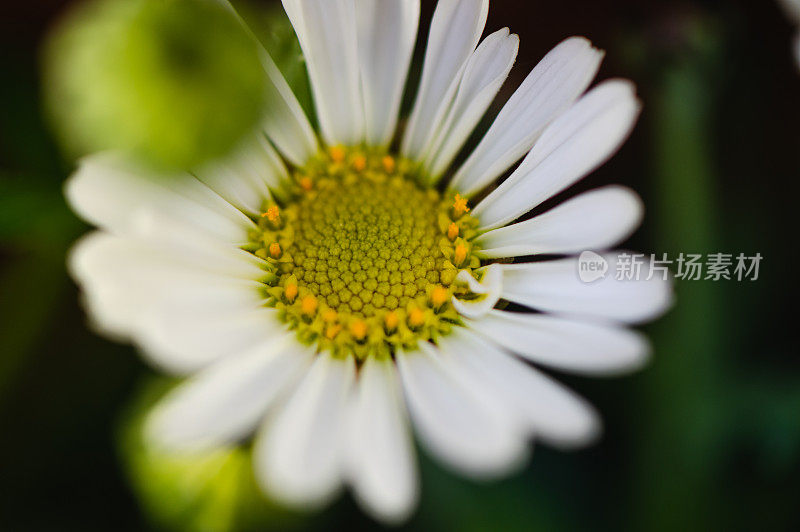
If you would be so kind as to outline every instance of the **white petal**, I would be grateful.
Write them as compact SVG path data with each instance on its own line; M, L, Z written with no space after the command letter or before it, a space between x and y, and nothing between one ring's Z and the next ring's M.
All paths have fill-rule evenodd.
M491 104L507 77L515 61L519 47L519 39L517 35L510 35L507 27L488 36L469 58L454 101L435 140L428 146L425 164L435 181L445 172Z
M286 169L266 139L260 133L248 139L233 155L211 163L194 172L195 176L227 201L241 210L252 215L261 213L265 202L271 198L269 189L278 187L282 181L288 177Z
M488 0L439 0L431 24L421 80L414 107L407 126L402 145L402 154L412 159L420 159L429 143L435 136L452 102L467 61L477 45L484 28L488 14Z
M68 201L78 214L86 220L117 234L130 233L132 221L140 210L147 209L169 213L173 217L184 221L224 241L239 244L247 243L247 231L255 227L251 220L196 179L186 174L171 176L155 176L144 171L114 154L102 154L82 159L79 169L68 180L65 190Z
M278 500L291 505L314 506L322 504L332 497L340 486L343 472L342 453L346 408L355 378L355 366L352 359L335 359L328 352L319 355L306 376L283 409L277 413L275 419L266 423L254 446L254 465L257 479L264 488Z
M83 288L90 316L97 327L110 334L133 340L146 347L146 355L167 370L180 373L195 370L222 356L250 346L282 329L273 309L263 309L262 283L254 279L238 278L219 271L234 259L223 259L216 264L213 260L192 262L191 258L156 248L145 242L95 232L80 242L70 256L70 271Z
M278 68L263 46L244 22L228 0L215 0L233 13L240 21L246 30L253 38L257 45L262 65L265 71L267 78L265 102L266 106L262 127L284 156L294 164L302 167L318 150L318 142L313 129L294 94Z
M83 295L88 314L95 327L108 334L126 339L148 303L148 293L140 288L138 279L128 281L124 272L117 268L127 266L129 255L136 256L137 246L128 246L125 239L100 232L94 232L82 238L71 250L68 259L68 269L71 275L83 289ZM146 278L150 279L148 270Z
M550 444L562 447L572 447L585 444L596 438L600 431L600 422L596 411L585 401L572 392L532 367L523 363L477 335L461 327L455 329L452 335L442 339L441 350L450 352L468 377L474 382L490 386L496 396L502 398L510 411L514 411L527 431Z
M493 264L479 270L483 273L483 277L479 283L468 271L462 270L457 277L456 281L467 283L472 293L486 296L481 299L475 300L461 300L454 297L450 300L459 314L472 318L478 318L491 310L501 297L502 291L502 279L503 275L502 270L497 264Z
M496 179L529 151L549 123L567 109L587 88L596 74L603 56L602 52L594 48L586 38L574 37L562 42L543 58L504 106L482 141L455 175L450 186L465 195L472 195Z
M420 0L398 0L390 1L356 0L356 11L358 31L358 41L365 114L366 140L369 145L384 146L391 142L397 125L400 106L410 63L416 41L420 12Z
M176 286L191 286L196 283L213 279L226 280L250 287L260 287L259 279L264 276L264 271L251 261L247 253L235 248L229 249L211 247L198 252L191 246L173 248L162 246L160 240L152 242L134 238L120 237L101 232L94 232L80 240L70 255L69 266L71 274L80 282L93 287L105 282L123 286L140 281L157 285L169 282L181 283ZM162 231L168 235L190 234L177 232L167 224L165 217ZM168 244L171 240L162 241Z
M618 255L607 254L602 257L609 263L608 272L604 278L591 283L583 283L578 276L579 264L577 258L518 265L503 265L503 298L536 309L551 312L625 322L638 323L652 320L664 313L672 303L671 283L656 274L648 281L649 261L642 260L642 275L637 279L618 278Z
M629 237L641 222L644 209L642 202L635 192L621 186L610 186L585 193L568 201L546 213L527 221L490 231L480 236L477 241L480 248L479 255L484 258L498 258L542 254L561 254L578 253L585 250L604 250L617 245Z
M245 174L240 171L235 170L230 166L225 166L221 164L216 164L212 167L208 165L194 174L205 184L234 206L246 213L251 215L257 213L270 195L266 187L256 187L250 182Z
M507 224L573 184L595 169L613 155L631 132L639 113L640 105L635 95L635 88L629 81L613 80L599 85L588 93L546 129L528 156L513 174L474 209L473 215L479 218L483 229L491 229Z
M557 369L574 373L600 375L617 374L637 370L649 360L650 347L645 337L637 332L618 326L578 321L549 315L512 313L495 310L479 319L467 321L466 326L511 351L534 362Z
M156 212L145 209L136 213L131 222L131 238L122 240L136 242L162 254L172 262L178 263L195 270L207 271L238 279L253 280L260 280L264 278L269 267L265 261L242 249L220 241L211 237L186 222L172 218L168 213Z
M525 460L528 450L524 438L511 415L497 398L490 395L485 388L475 387L461 379L449 356L445 356L429 343L420 343L421 352L398 353L396 358L412 420L422 443L428 451L449 466L467 475L478 478L484 478L502 475L519 466Z
M350 407L350 420L346 450L349 475L356 497L364 508L378 519L396 523L406 519L415 506L418 496L418 482L412 441L395 366L390 360L380 360L370 357L360 369L357 388Z
M148 418L145 431L151 441L170 450L206 450L235 443L252 433L271 404L295 382L311 363L311 352L297 343L294 334L276 338L249 351L227 358L204 370L169 393L156 407Z
M207 299L193 305L194 299L177 302L161 303L149 310L140 323L134 337L136 344L142 347L143 355L164 370L174 373L186 373L197 370L225 357L232 355L284 334L286 329L274 309L260 308L238 312L226 312L222 305L216 306Z
M252 215L259 212L266 200L270 198L270 194L264 183L257 180L250 173L247 168L242 166L239 161L244 155L242 149L231 157L210 163L195 171L194 175L211 189L218 193L221 197L242 211Z
M319 147L316 135L299 102L278 68L266 51L261 51L261 60L269 79L267 89L265 117L262 123L263 130L286 158L295 165L300 167L304 166L309 159L318 152Z
M353 0L281 0L295 30L305 57L323 137L328 144L359 144L364 138L364 112L361 94L360 68L357 45L356 15Z

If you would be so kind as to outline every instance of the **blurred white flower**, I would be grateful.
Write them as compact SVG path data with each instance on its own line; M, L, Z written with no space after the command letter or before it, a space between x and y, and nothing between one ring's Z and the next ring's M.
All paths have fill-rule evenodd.
M489 0L440 0L433 18L417 98L397 150L391 148L421 12L418 0L283 0L306 57L320 124L319 138L266 52L262 57L271 88L271 110L263 131L230 160L170 178L151 176L113 154L87 158L66 186L68 199L80 216L102 228L79 243L71 256L71 271L82 287L90 317L101 332L135 343L152 363L172 373L192 376L157 407L147 426L151 439L174 449L212 448L244 440L256 431L253 453L257 479L275 499L309 508L327 501L347 482L366 511L384 521L401 521L413 511L419 493L409 419L426 451L467 476L490 479L524 465L532 438L561 448L585 444L599 433L596 411L533 365L582 374L613 374L640 368L648 357L648 341L625 325L656 318L671 304L669 281L617 281L612 275L587 285L579 280L576 255L587 249L606 250L626 238L640 222L643 207L632 190L610 187L586 193L526 222L513 222L594 170L616 151L632 130L640 109L631 82L605 81L586 93L603 57L585 38L570 38L551 50L508 101L481 142L460 167L452 164L506 79L517 54L518 39L505 28L482 40ZM531 262L526 257L543 254L570 258ZM501 310L506 301L538 312ZM489 186L523 159L497 189Z
M795 25L800 26L800 0L779 0L784 7L787 13ZM800 66L800 33L795 36L793 47L795 59Z

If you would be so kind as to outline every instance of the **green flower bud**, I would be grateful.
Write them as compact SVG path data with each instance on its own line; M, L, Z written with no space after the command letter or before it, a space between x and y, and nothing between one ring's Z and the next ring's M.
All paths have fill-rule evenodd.
M201 452L172 453L157 449L147 444L143 436L143 424L152 407L172 386L168 379L151 379L138 393L122 420L118 441L120 453L132 487L148 519L159 529L179 531L211 530L216 531L265 530L285 530L302 522L302 517L268 501L257 487L253 474L250 448L241 445Z
M247 34L238 20L220 4L206 0L101 0L80 7L66 18L51 37L46 48L45 77L46 100L56 128L70 152L78 154L106 149L124 149L160 167L188 169L226 153L236 145L244 134L254 129L263 114L266 81L255 40Z

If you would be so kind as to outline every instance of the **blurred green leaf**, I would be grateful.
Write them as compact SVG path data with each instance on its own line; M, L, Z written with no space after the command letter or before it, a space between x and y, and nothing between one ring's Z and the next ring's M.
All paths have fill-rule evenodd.
M714 487L715 473L723 458L719 452L719 436L725 432L727 412L721 386L720 362L725 348L724 285L706 281L678 282L676 287L677 305L669 314L652 327L654 343L658 348L653 364L644 377L647 403L647 429L640 447L639 484L649 488L634 494L640 527L652 530L671 530L689 527L703 529L719 522L720 500ZM653 209L656 253L667 253L672 261L681 253L708 253L720 251L720 210L715 189L719 180L713 159L713 116L715 109L714 93L719 86L718 71L712 67L718 63L723 49L720 35L697 19L689 17L682 22L692 53L680 53L659 72L658 88L648 101L653 125ZM691 509L696 505L703 505L702 513ZM685 511L675 511L676 505Z
M58 187L54 187L42 178L0 176L0 248L9 254L10 261L0 271L0 399L18 369L23 365L25 356L32 351L37 342L43 342L42 331L46 331L53 313L58 310L62 292L67 285L64 256L70 243L78 234L82 225L67 209Z
M423 476L423 498L416 521L425 529L456 530L463 532L480 532L490 530L501 530L505 532L540 530L577 529L577 523L573 522L570 515L563 512L551 490L531 480L531 475L520 473L511 478L488 482L472 482L444 469L426 457L422 457L421 464Z
M122 418L118 438L118 447L132 486L146 515L157 525L168 530L187 532L205 531L220 532L255 530L285 530L303 522L302 518L270 502L261 494L253 476L250 449L243 445L201 453L171 454L155 450L144 442L142 431L143 423L152 406L174 385L174 381L153 378L145 383Z
M38 249L51 248L65 249L68 242L77 236L82 225L67 207L61 191L61 187L54 182L29 176L10 177L0 175L0 245Z
M61 295L67 284L67 280L62 261L53 257L45 258L37 254L27 254L0 271L0 402L17 371L23 364L26 355L30 353L37 343L43 344L47 342L44 332L48 330L48 322L57 310Z

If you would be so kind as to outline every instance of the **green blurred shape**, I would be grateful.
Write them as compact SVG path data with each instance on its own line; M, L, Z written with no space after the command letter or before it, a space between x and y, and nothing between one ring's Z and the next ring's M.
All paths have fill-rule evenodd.
M722 360L726 353L727 305L724 284L707 281L677 281L677 304L670 314L651 327L653 342L658 348L652 366L644 376L646 429L639 447L639 483L643 488L634 493L637 530L705 530L718 525L722 509L720 490L715 484L722 461L719 438L725 431L727 409L731 406L722 392ZM681 253L705 254L724 251L717 189L719 178L713 159L715 96L720 87L719 71L715 66L721 64L723 41L714 23L697 15L680 21L685 46L658 70L658 89L649 98L653 139L653 211L656 251L674 261Z
M51 256L45 257L38 253L27 253L0 271L0 406L3 406L6 396L14 382L15 377L34 347L43 343L43 333L59 307L66 284L66 277L61 258L55 259Z
M554 493L553 486L540 482L544 472L540 469L533 471L527 470L510 477L494 481L471 481L446 470L423 453L420 457L423 496L419 510L412 523L412 529L431 530L452 530L462 532L482 532L486 531L523 532L534 530L578 530L576 516L559 505L558 495ZM533 456L534 462L540 458Z
M222 532L256 530L284 530L295 527L302 522L299 516L273 504L261 495L253 475L250 449L244 446L236 446L200 453L170 454L155 449L145 443L142 432L143 421L152 407L175 383L167 379L153 378L145 383L123 416L118 436L118 446L130 483L146 515L155 526L168 530L185 532L194 531Z
M259 122L265 105L266 81L256 45L231 13L218 3L205 0L100 0L81 5L67 15L48 41L45 51L45 98L57 132L72 156L105 149L122 149L130 151L154 165L170 168L188 169L226 153Z
M62 297L67 286L67 278L64 266L64 255L70 242L81 231L81 224L65 206L59 189L49 186L39 175L9 176L0 173L0 251L8 255L9 260L0 269L0 406L14 382L14 378L35 346L42 342L49 323L63 301Z
M37 175L32 174L8 176L0 172L0 246L4 248L21 248L27 251L32 250L40 254L46 254L63 264L63 253L69 242L79 235L82 225L65 205L61 189Z

